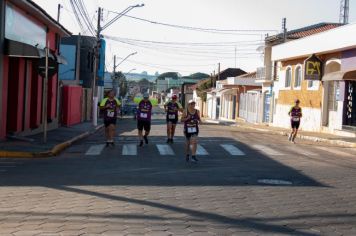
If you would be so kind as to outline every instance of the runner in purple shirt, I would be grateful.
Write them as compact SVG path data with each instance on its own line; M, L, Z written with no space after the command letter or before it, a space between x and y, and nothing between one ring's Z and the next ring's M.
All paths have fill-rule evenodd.
M139 140L140 140L139 147L143 146L143 139L147 145L148 143L148 138L147 138L150 132L151 126L151 121L152 105L150 101L149 100L149 96L146 92L143 96L143 100L138 104L137 117L137 124ZM143 130L145 130L145 134L143 136Z

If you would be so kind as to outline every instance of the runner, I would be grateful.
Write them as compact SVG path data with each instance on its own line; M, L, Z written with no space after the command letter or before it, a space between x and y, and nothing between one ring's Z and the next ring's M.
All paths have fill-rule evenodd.
M199 132L199 124L202 124L200 117L200 113L199 110L195 109L195 104L194 100L189 100L188 104L188 108L184 111L180 121L184 122L184 133L186 137L186 162L189 162L190 152L191 150L191 155L193 163L199 161L196 157L197 143L197 139Z
M100 103L100 109L103 111L104 115L104 119L106 142L106 146L107 148L110 144L114 147L114 141L116 126L117 116L119 108L121 104L119 100L115 98L115 94L114 90L110 90L108 94L108 97L104 98Z
M151 126L151 119L152 105L150 101L149 100L149 96L146 92L143 96L143 100L138 104L137 117L137 124L139 140L140 140L139 147L143 146L143 138L145 142L147 145L148 143L148 138L147 138L150 132ZM145 130L145 134L143 136L143 129Z
M300 120L302 116L302 110L300 106L299 105L300 102L299 99L296 99L295 101L295 105L292 107L288 113L288 114L291 118L291 125L292 131L288 138L288 140L294 143L295 143L295 138L297 134L300 124Z
M171 101L167 101L169 102L165 103L164 108L166 113L167 131L167 143L172 143L173 145L173 139L175 132L176 125L178 121L178 111L183 112L183 110L182 106L177 100L177 95L173 95Z

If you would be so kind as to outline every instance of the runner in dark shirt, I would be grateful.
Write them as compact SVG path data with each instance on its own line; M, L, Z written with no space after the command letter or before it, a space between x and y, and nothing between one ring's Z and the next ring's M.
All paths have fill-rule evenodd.
M112 89L108 94L108 97L104 98L100 103L100 109L103 111L104 115L105 135L107 140L106 142L106 146L110 145L114 146L114 139L116 127L117 116L119 108L121 104L119 100L115 97L115 93Z
M295 101L295 105L291 108L288 114L290 116L291 120L291 126L292 130L290 136L289 134L288 140L294 143L295 143L295 139L300 125L300 121L302 116L302 110L300 106L299 107L300 102L299 99L296 99Z
M143 140L145 140L145 143L148 144L148 136L150 132L151 126L151 121L152 105L150 101L149 100L149 96L146 92L143 96L143 100L138 104L137 115L137 124L139 140L140 140L139 147L143 146ZM145 130L145 134L143 136L143 130Z

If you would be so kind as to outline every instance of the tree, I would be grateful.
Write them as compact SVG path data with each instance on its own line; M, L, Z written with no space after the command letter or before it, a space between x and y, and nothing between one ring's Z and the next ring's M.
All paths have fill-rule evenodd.
M208 78L211 77L207 74L199 72L192 74L189 76L193 79L199 80Z
M128 89L127 88L127 80L125 76L122 72L118 71L120 72L115 72L115 74L113 78L113 84L116 84L119 88L120 93L119 95L123 97L127 94ZM116 87L117 86L114 86L114 90Z

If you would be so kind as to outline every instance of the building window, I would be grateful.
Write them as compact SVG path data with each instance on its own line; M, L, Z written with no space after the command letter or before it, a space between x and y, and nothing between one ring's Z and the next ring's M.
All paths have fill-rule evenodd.
M329 84L328 90L329 95L328 96L328 107L330 111L337 111L337 100L336 98L338 93L339 87L339 83L336 81L331 81Z
M299 88L301 87L302 75L302 70L301 66L297 66L295 71L294 84L294 88Z
M308 90L318 90L319 88L319 84L320 82L318 81L308 80L307 87Z
M285 88L290 88L291 86L291 78L292 76L291 69L289 66L286 71L285 78Z

